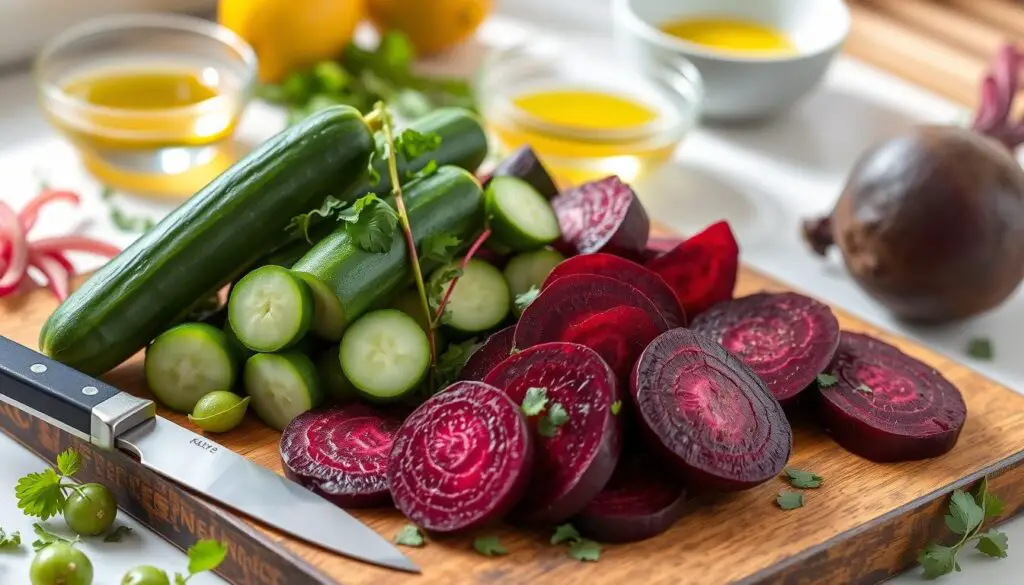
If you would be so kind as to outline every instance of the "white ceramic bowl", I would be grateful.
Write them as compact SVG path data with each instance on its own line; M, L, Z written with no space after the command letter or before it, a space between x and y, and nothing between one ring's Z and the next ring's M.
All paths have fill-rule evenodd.
M846 38L850 25L850 14L843 0L613 0L613 17L616 46L622 57L642 70L656 70L667 65L690 62L697 67L704 81L705 95L703 112L706 118L721 120L741 120L767 117L783 111L814 88L825 74ZM735 18L760 22L784 33L796 46L796 53L776 55L746 55L719 51L668 35L658 28L665 23L689 17Z

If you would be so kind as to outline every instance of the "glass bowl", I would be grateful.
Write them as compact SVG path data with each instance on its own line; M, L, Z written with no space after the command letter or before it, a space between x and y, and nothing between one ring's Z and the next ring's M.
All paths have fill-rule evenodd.
M79 24L58 35L42 49L34 64L34 79L41 106L50 122L77 147L87 168L100 180L114 187L138 192L185 196L197 190L232 162L222 145L231 137L244 109L253 94L257 77L257 58L252 48L233 32L213 22L185 15L148 13L100 17ZM171 107L124 107L92 103L83 96L82 84L105 75L144 75L156 73L185 72L211 90L211 97L189 104Z
M586 45L533 38L528 41L495 51L485 57L475 83L481 109L498 153L504 154L526 144L530 145L559 182L568 186L614 174L627 182L633 181L671 158L674 150L699 119L703 95L702 79L696 68L683 61L648 73L618 65L611 55L587 50ZM619 128L587 127L572 123L562 123L532 114L516 104L516 98L547 90L575 90L613 96L645 106L655 114L650 122Z

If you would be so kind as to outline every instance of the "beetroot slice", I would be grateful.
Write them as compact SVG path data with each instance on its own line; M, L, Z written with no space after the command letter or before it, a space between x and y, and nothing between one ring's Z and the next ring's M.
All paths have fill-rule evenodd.
M939 456L951 450L956 443L966 418L966 406L959 390L936 370L904 353L895 347L866 335L844 331L841 335L838 349L829 371L837 380L835 384L820 389L820 413L826 429L841 446L858 455L877 462L891 462L921 459Z
M646 345L659 334L668 329L668 323L652 302L633 286L609 277L586 274L564 276L551 283L524 311L514 332L514 348L524 349L540 343L559 341L578 343L594 349L608 364L624 384L628 380L631 368Z
M538 420L546 414L529 418L537 447L532 484L514 513L523 523L539 524L561 522L579 512L604 486L612 475L621 451L622 439L619 418L611 413L611 405L620 398L617 381L612 371L596 352L584 346L570 343L545 343L515 353L492 370L485 379L487 383L504 389L515 403L521 404L529 388L544 388L548 399L547 409L558 403L568 412L568 421L558 428L553 437L546 437L536 431Z
M550 174L540 161L532 148L527 145L521 147L500 162L495 168L491 176L486 179L488 183L493 176L510 176L518 178L529 184L540 194L548 199L555 197L559 191Z
M395 433L403 422L398 418L380 413L364 405L352 404L323 411L309 411L293 419L283 432L280 441L280 455L284 472L287 477L342 507L370 507L389 504L390 498L387 476L387 463Z
M739 247L727 222L717 222L663 254L646 262L645 266L660 276L674 291L687 316L692 319L715 303L732 298L737 278Z
M631 188L616 177L612 176L582 185L552 198L552 205L557 215L563 238L554 245L566 256L599 252L604 252L633 259L642 258L650 230L649 218L639 200Z
M687 323L685 315L672 289L657 275L639 264L611 254L597 253L593 254L584 254L568 258L555 267L545 281L542 290L559 278L574 274L590 274L607 276L631 285L637 289L652 301L665 318L670 327L683 326Z
M513 337L515 326L509 326L498 331L489 336L484 343L472 353L458 376L460 380L475 380L482 381L491 369L510 355L512 350Z
M686 329L677 328L660 335L645 349L634 370L631 387L634 403L652 446L660 451L691 488L725 491L745 489L764 482L778 475L785 466L792 448L792 431L780 404L753 371L738 358L708 338Z
M794 293L760 293L716 304L695 318L690 327L694 331L707 336L743 360L765 383L778 400L784 402L794 397L810 385L818 374L826 370L833 357L839 342L839 323L828 306L808 297Z
M609 483L573 520L574 525L585 535L601 542L614 543L633 542L648 539L668 530L683 514L686 508L686 492L679 481L664 471L659 462L643 451L624 453Z
M388 463L388 477L394 504L408 519L426 530L442 533L476 529L501 520L520 498L528 484L533 461L533 440L519 406L498 388L476 381L462 381L453 384L427 400L410 415L396 434Z

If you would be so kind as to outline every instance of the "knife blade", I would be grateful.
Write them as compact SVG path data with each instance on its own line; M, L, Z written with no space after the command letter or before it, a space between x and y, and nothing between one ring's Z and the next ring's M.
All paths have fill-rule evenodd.
M418 567L379 534L330 502L301 486L200 435L157 415L154 402L133 396L12 341L0 335L0 400L35 416L103 449L120 449L138 458L143 466L209 499L306 542L358 560L402 571L419 572Z

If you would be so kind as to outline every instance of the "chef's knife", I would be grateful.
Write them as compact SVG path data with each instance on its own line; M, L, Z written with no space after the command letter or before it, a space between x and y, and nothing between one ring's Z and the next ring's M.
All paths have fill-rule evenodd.
M210 499L299 539L353 558L404 571L418 572L417 566L377 533L323 498L230 450L156 415L154 402L131 395L0 336L0 400L31 414L103 449L120 449L138 457L142 465Z

